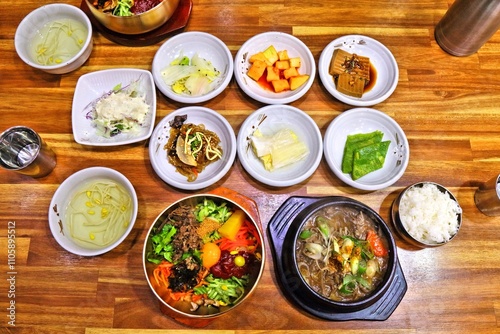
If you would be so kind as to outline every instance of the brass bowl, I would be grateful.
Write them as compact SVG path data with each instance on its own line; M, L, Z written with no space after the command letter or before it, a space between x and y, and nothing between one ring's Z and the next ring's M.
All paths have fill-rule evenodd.
M233 310L243 304L255 290L263 273L265 262L265 249L263 246L263 236L260 225L256 203L252 200L232 190L224 188L218 188L208 193L192 195L182 198L168 206L162 213L160 213L151 226L147 234L143 250L143 266L145 275L149 286L159 303L161 312L179 322L192 327L204 327L217 318ZM256 252L261 254L261 259L252 264L249 274L249 281L242 296L235 304L217 307L204 305L196 309L192 309L192 305L189 301L177 300L172 299L170 294L165 287L159 285L154 278L154 269L156 265L148 261L147 257L152 248L151 236L155 233L155 229L162 225L165 220L173 210L181 206L187 205L192 207L206 199L212 200L218 204L225 203L231 208L243 210L246 215L246 219L255 226L259 235L260 243Z
M131 16L117 16L107 13L102 12L95 8L91 1L85 0L90 11L95 18L105 27L115 32L123 34L132 35L146 33L156 29L163 25L173 15L177 8L180 0L164 0L157 6L145 12Z

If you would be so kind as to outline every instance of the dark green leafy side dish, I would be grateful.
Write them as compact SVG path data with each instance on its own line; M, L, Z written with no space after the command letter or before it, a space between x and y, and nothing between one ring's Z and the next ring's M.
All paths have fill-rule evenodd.
M383 167L390 143L390 140L382 141L384 135L382 131L377 130L370 133L362 133L350 135L347 136L342 163L342 172L350 174L354 181L366 175Z

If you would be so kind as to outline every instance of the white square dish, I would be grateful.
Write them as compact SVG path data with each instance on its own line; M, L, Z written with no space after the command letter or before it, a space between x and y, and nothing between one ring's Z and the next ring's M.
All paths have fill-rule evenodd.
M151 135L154 127L154 123L156 115L156 92L152 74L146 70L127 68L113 69L98 71L82 75L78 81L75 90L72 107L72 123L73 135L76 142L83 145L96 146L115 146L128 144L148 139ZM139 89L144 96L145 101L149 107L149 111L143 124L139 127L138 131L128 132L123 132L108 138L99 134L91 119L88 118L88 114L92 109L91 107L92 103L106 94L119 84L123 87L137 80L139 80Z

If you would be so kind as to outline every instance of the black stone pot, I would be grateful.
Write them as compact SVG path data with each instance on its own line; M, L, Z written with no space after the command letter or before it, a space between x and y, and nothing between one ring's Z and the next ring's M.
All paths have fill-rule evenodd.
M285 295L290 301L310 314L323 319L340 321L347 320L386 320L398 306L407 290L407 284L398 260L396 245L390 230L378 213L364 204L351 198L339 196L329 197L291 197L284 202L274 215L268 225L268 232L274 257L275 268L278 282ZM296 263L295 250L296 242L299 232L310 216L319 210L332 204L349 206L362 212L373 220L388 240L389 258L388 268L382 283L369 295L363 299L352 302L339 302L323 297L310 288L300 274Z

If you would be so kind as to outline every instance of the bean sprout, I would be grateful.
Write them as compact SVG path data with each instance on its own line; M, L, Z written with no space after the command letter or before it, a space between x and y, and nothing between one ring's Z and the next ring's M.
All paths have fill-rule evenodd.
M56 21L51 23L48 28L46 34L43 34L41 42L36 45L35 53L37 62L42 65L54 65L59 64L75 55L80 50L81 50L85 41L84 37L86 34L85 30L76 23L71 20L64 21Z
M86 187L75 195L69 204L67 217L71 237L78 243L87 247L100 247L110 244L119 238L124 232L130 222L132 206L131 196L119 185L111 181L97 181Z

